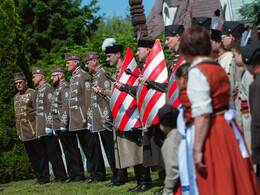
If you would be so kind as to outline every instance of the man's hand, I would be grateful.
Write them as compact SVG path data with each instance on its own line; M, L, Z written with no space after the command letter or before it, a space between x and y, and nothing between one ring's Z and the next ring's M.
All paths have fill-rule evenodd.
M148 78L146 78L142 75L141 74L138 78L139 83L143 85L147 85L147 81L146 83L147 79Z
M116 89L117 87L118 91L119 89L120 91L123 86L124 88L124 84L120 81L117 80L113 83Z
M92 90L96 93L101 93L101 88L97 85L93 85L92 88Z

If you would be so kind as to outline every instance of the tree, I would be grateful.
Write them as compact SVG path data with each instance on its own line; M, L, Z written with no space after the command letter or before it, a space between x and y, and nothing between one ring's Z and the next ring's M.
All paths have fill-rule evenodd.
M19 22L17 13L15 11L15 5L13 0L2 0L0 4L0 66L1 64L0 83L1 90L0 97L0 183L23 178L30 178L32 175L32 169L30 165L28 157L23 146L16 136L16 130L14 116L13 98L16 92L14 84L13 73L17 71L24 71L28 76L28 60L25 56L22 46L23 37L22 36L21 27Z
M75 45L84 45L92 35L93 31L97 29L97 25L102 17L93 15L100 9L96 6L97 0L91 0L89 4L81 8L81 0L15 0L17 9L23 29L23 33L25 38L24 45L29 58L32 64L36 64L38 60L42 60L42 64L45 64L49 62L50 57L49 53L56 53L61 47Z
M258 0L259 1L254 1L250 3L243 5L239 10L239 12L244 19L249 19L251 23L251 26L254 27L258 26L260 23L260 1Z

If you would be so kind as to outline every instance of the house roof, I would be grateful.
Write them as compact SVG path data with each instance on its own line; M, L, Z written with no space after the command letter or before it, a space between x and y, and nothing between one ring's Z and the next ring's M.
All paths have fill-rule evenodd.
M191 26L191 18L194 17L204 16L209 17L213 17L214 13L217 9L222 10L221 6L219 0L185 0L157 0L154 5L148 17L146 22L148 30L148 34L153 37L157 36L158 35L162 32L164 31L164 24L162 12L163 4L164 2L168 2L168 6L171 2L173 6L178 6L178 10L176 14L174 23L177 24L181 24L185 26L185 28L187 28ZM222 17L222 12L221 10L221 14L220 21L217 28L221 28L222 22L223 21Z

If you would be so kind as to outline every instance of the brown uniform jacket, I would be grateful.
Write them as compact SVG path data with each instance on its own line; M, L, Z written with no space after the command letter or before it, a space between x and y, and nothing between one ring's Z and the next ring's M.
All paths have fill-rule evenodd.
M69 129L70 131L81 130L87 129L87 112L90 105L91 90L91 79L90 75L79 67L73 72L70 82L70 87L69 108Z
M110 103L108 98L102 97L92 91L91 94L91 105L88 110L88 118L91 119L92 123L92 129L94 132L104 130L103 123L105 121L112 122L113 120L112 114L110 108ZM112 85L111 81L106 78L105 73L109 73L109 71L105 69L101 64L99 67L97 67L93 75L94 76L93 81L93 85L98 85L101 89L102 91L107 90L111 90L112 86Z
M259 151L260 145L260 133L259 135L260 129L260 101L259 103L260 95L260 74L259 72L255 74L255 80L250 84L249 89L249 104L252 121L251 119L251 137L252 159L254 164L260 164L260 149Z
M116 164L116 168L126 168L128 167L137 165L142 163L143 161L143 147L142 143L134 141L127 136L127 132L123 132L114 128L113 133L114 139L114 143ZM117 79L121 70L121 68L118 69L112 74L112 78ZM110 91L110 97L111 95L111 91L113 90L105 90L106 94Z
M36 133L37 137L42 136L46 136L45 128L48 127L48 128L52 128L52 122L51 105L53 100L53 96L54 88L51 86L45 81L45 82L38 86L38 92L36 100Z
M56 90L53 94L52 113L52 129L55 130L60 130L60 126L61 127L67 128L68 124L68 116L69 110L68 106L69 98L69 90L70 92L69 83L64 79L61 81L60 81L59 85Z
M25 93L21 95L19 91L14 98L14 102L15 118L17 130L17 135L20 137L21 141L29 141L37 138L35 130L36 124L35 116L36 112L36 99L37 91L30 88L27 88L27 89Z

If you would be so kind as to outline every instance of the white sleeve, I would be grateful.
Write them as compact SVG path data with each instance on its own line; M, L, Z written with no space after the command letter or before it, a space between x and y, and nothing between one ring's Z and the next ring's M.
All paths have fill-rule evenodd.
M188 77L187 90L187 94L191 103L192 113L192 117L194 118L201 115L210 113L214 112L211 104L212 100L210 96L210 87L206 77L201 71L199 68L192 68L189 73Z

